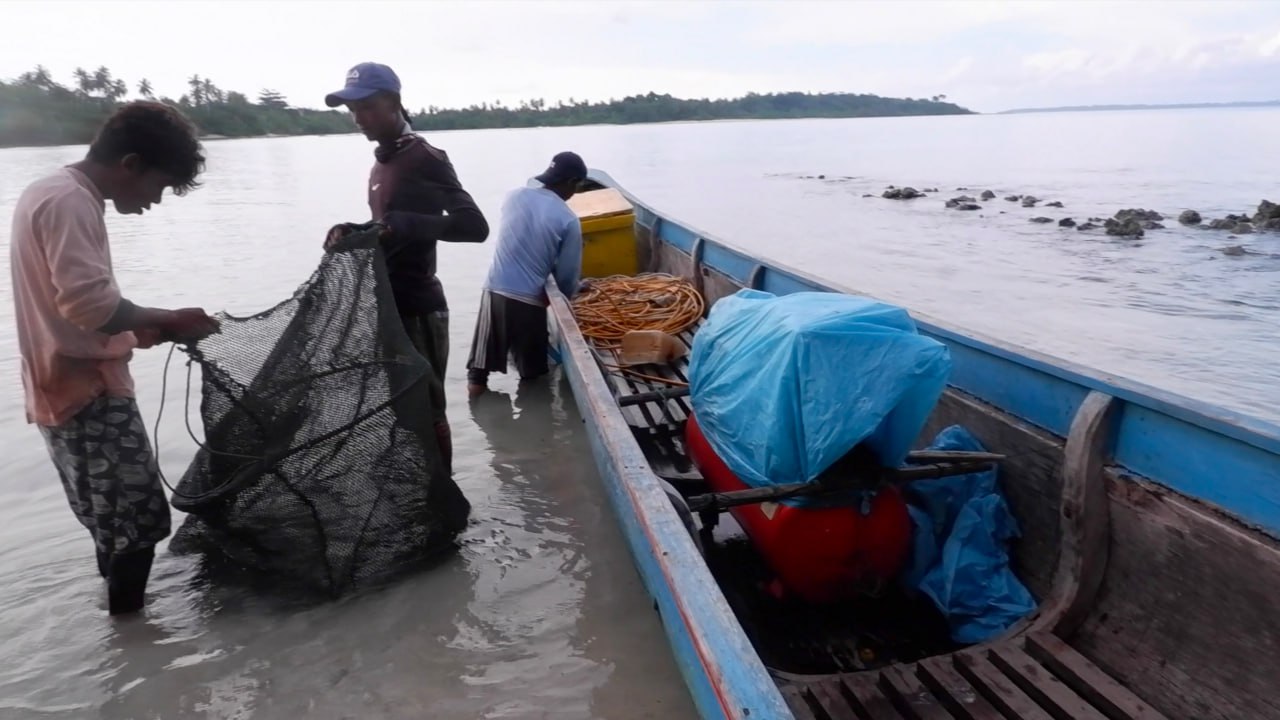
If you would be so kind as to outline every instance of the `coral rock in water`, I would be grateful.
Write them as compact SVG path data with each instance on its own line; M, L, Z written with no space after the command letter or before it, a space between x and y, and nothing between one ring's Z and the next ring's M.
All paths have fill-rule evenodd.
M906 187L902 188L894 188L885 191L882 196L887 199L902 200L908 200L923 197L924 194L912 187Z
M1114 219L1110 219L1105 222L1106 232L1108 235L1125 237L1142 237L1144 234L1144 230L1139 220L1133 217L1128 217L1122 220Z

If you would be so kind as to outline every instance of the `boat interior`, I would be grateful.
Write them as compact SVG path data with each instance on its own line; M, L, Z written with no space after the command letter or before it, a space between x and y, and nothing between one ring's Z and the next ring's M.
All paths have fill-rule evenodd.
M1031 719L1280 718L1280 618L1273 609L1280 594L1280 543L1210 507L1110 464L1109 433L1120 403L1102 392L1091 392L1075 417L1068 438L1051 434L957 389L948 388L916 445L924 447L941 429L958 423L974 434L990 452L1002 454L998 481L1022 532L1012 545L1012 568L1038 601L1037 610L994 641L961 648L950 640L946 621L929 601L890 587L851 603L816 607L768 593L769 572L730 514L692 513L689 518L703 556L743 629L797 718L820 720L888 718L1022 718ZM709 492L684 445L684 426L692 411L687 397L669 390L687 383L687 357L637 369L663 383L619 372L599 350L601 370L653 472L687 500ZM653 237L652 228L636 223L640 269L684 277L703 295L707 307L747 285L701 263L697 248L688 253ZM696 325L679 338L691 348Z

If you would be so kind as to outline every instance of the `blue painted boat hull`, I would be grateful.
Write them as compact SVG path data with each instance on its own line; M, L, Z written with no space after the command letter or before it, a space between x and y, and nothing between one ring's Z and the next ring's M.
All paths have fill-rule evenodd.
M1151 587L1123 585L1109 574L1097 602L1103 610L1077 622L1079 646L1109 663L1119 679L1159 696L1163 680L1146 676L1139 655L1167 646L1147 628L1121 649L1128 631L1115 631L1111 640L1101 628L1110 615L1142 613L1143 592L1166 597L1180 592L1180 581L1213 577L1223 590L1248 599L1248 604L1219 611L1197 596L1171 603L1165 620L1173 636L1184 615L1222 626L1217 630L1192 629L1184 639L1170 638L1168 648L1209 639L1222 631L1261 635L1264 646L1204 648L1202 660L1222 652L1221 677L1207 677L1202 688L1186 687L1165 693L1174 717L1201 697L1218 697L1215 683L1235 682L1261 689L1280 672L1280 628L1266 627L1271 611L1254 599L1280 590L1280 464L1280 427L959 329L913 313L921 331L949 346L955 364L946 405L955 411L998 416L1008 438L1031 438L1060 455L1039 461L1043 478L1057 477L1065 441L1089 410L1088 398L1105 398L1109 402L1106 474L1112 518L1138 518L1113 534L1110 572L1142 561L1151 552ZM764 665L662 489L578 328L567 300L549 284L554 338L588 431L595 460L648 592L653 598L686 683L703 718L790 718L797 705L788 685ZM737 287L751 287L777 294L805 291L852 292L776 263L759 259L654 210L599 171L592 172L594 182L621 190L636 207L638 243L646 244L651 266L660 266L659 254L692 263L694 279L711 301ZM1198 717L1258 716L1280 718L1280 695L1275 700L1275 715L1258 711L1272 701L1260 690L1221 712L1200 709ZM1036 561L1049 566L1059 559L1058 536L1049 533L1040 544ZM1070 524L1072 507L1055 496L1042 516ZM1065 581L1049 570L1039 593L1052 599ZM1189 535L1202 535L1204 546L1168 553ZM1035 497L1056 492L1051 482ZM1243 567L1263 566L1250 578ZM1135 656L1133 668L1124 662L1125 653ZM1117 548L1117 536L1131 545Z

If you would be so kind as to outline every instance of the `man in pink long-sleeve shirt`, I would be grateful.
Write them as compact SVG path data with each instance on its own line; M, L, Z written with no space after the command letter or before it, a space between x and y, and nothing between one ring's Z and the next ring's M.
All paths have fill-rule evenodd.
M159 202L166 187L181 195L194 188L205 161L193 127L176 109L158 103L138 102L124 105L101 127L85 159L34 182L21 195L15 207L10 244L12 278L28 421L39 426L74 513L95 540L99 571L108 582L109 612L116 615L141 609L156 544L170 533L169 509L145 427L136 405L128 363L133 350L165 342L192 342L217 331L217 322L200 309L163 310L138 306L123 297L114 277L104 215L108 199L121 214L141 214Z

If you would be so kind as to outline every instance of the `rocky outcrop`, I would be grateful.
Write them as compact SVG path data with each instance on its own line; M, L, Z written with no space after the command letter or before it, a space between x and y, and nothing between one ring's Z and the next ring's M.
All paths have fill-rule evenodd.
M980 206L976 205L974 198L966 195L962 195L946 201L945 205L947 208L963 210L973 210L980 209Z
M1022 197L1021 201L1022 207L1030 208L1035 206L1039 201L1039 199L1033 196L1028 195Z
M991 200L995 199L996 195L992 190L986 190L981 193L981 199L985 201Z
M1099 226L1091 222L1087 222L1078 226L1077 229L1079 231L1089 231L1097 229Z
M1280 205L1267 200L1262 200L1252 221L1260 226L1266 226L1273 220L1280 220Z
M1142 222L1153 222L1165 219L1163 215L1156 211L1143 209L1135 209L1131 208L1118 211L1114 216L1116 220L1122 222L1132 218Z
M1166 229L1164 225L1158 222L1152 221L1146 221L1142 223L1142 227L1146 230Z
M1248 254L1244 247L1237 245L1222 248L1221 251L1224 255L1231 256L1243 256Z
M1019 195L1007 195L1004 199L1010 202L1019 202L1023 196Z
M930 187L932 188L924 188L922 191L926 193L934 193L939 192L938 188L934 187Z
M1058 226L1067 228L1072 227L1076 227L1076 222L1071 218L1064 218L1058 222Z
M1280 231L1280 218L1271 218L1260 225L1259 227L1266 230L1275 231Z
M885 191L882 195L883 198L897 200L907 200L924 197L923 193L911 187L905 187L901 188L892 188Z
M1063 208L1064 206L1062 202L1058 201L1052 201L1054 202L1047 203L1045 207Z
M1237 226L1250 223L1252 219L1248 215L1230 214L1223 218L1210 221L1208 225L1209 229L1234 231Z
M1179 216L1178 221L1185 225L1199 225L1202 221L1202 217L1196 210L1184 210Z
M1233 233L1240 234L1250 234L1254 232L1254 227L1249 223L1238 223L1232 230Z
M1145 234L1140 220L1132 216L1128 216L1123 219L1109 219L1105 222L1106 234L1111 236L1130 237L1140 238Z
M1051 218L1040 216L1042 217L1035 217L1030 219L1030 222L1041 224L1046 224L1054 222Z

